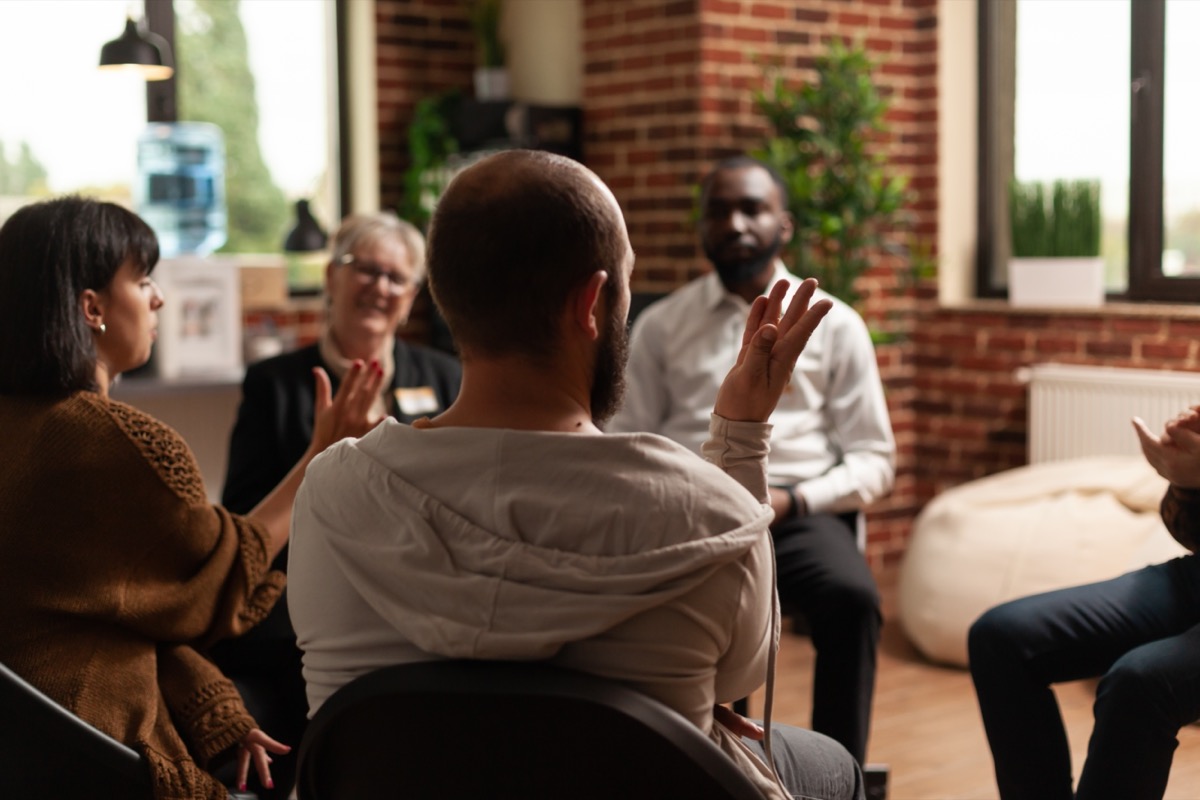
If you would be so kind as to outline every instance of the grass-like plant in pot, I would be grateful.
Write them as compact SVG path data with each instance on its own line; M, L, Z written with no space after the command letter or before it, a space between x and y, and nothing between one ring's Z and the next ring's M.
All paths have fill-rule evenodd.
M501 29L503 10L503 0L467 0L468 17L476 40L477 50L477 63L474 75L476 98L480 100L503 100L509 97L509 79L507 69L506 49Z
M1103 261L1100 257L1101 226L1100 185L1098 180L1058 180L1051 183L1014 181L1009 184L1009 208L1013 255L1009 263L1009 294L1011 304L1025 306L1097 306L1104 302Z

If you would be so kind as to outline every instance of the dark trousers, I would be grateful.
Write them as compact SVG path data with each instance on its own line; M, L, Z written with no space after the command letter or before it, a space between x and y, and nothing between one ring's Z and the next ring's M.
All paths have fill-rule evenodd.
M879 593L863 555L857 549L854 527L857 515L814 514L784 521L772 529L775 544L779 598L785 613L801 613L807 622L816 654L814 673L812 728L842 744L861 766L865 761L876 672L876 656L882 620Z
M1010 800L1121 798L1161 798L1165 790L1180 728L1200 718L1200 558L1188 556L1105 581L1018 599L989 610L971 628L968 641L970 666L993 758L1001 797ZM1094 706L1095 723L1077 790L1072 796L1070 757L1067 738L1051 683L1101 676Z

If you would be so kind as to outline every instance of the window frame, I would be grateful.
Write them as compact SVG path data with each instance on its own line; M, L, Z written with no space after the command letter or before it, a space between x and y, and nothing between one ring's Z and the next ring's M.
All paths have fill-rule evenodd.
M1162 272L1162 251L1164 236L1163 208L1165 37L1166 0L1131 0L1130 126L1130 191L1127 237L1128 253L1128 284L1125 292L1107 294L1108 301L1147 302L1200 302L1200 278L1166 277ZM983 298L1006 298L1009 290L995 278L995 264L1007 259L1011 247L1004 233L1008 226L1006 191L1013 168L1015 71L1015 3L1010 0L978 0L979 97L978 116L978 245L976 263L976 296Z
M338 119L335 145L337 178L338 184L336 218L340 219L352 206L353 172L348 144L350 140L349 77L347 33L348 28L346 0L334 0L334 37L336 74L334 78L336 89ZM177 122L178 118L176 80L173 74L168 80L148 81L146 87L148 122ZM162 37L169 46L173 60L176 49L174 0L144 0L145 19L148 30Z

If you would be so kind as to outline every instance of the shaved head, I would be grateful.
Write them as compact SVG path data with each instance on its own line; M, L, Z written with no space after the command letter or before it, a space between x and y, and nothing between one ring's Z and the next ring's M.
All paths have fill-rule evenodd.
M540 151L508 150L485 158L456 175L437 204L429 232L428 273L431 292L464 356L549 355L556 348L559 319L573 291L583 287L596 271L608 272L607 293L623 288L623 267L630 252L624 221L615 198L594 173L571 159Z

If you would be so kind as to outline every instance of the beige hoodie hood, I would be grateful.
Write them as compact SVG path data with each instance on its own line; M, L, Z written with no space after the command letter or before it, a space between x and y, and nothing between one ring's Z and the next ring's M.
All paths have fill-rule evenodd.
M580 448L581 435L474 429L417 430L392 422L360 440L340 443L312 464L299 505L310 509L321 519L323 570L350 576L360 597L401 636L427 653L447 657L541 659L552 657L563 644L592 637L648 609L661 606L705 583L715 571L743 557L762 537L764 511L759 503L718 469L664 438L647 435L593 436ZM291 582L303 581L307 533L299 520L291 552Z

